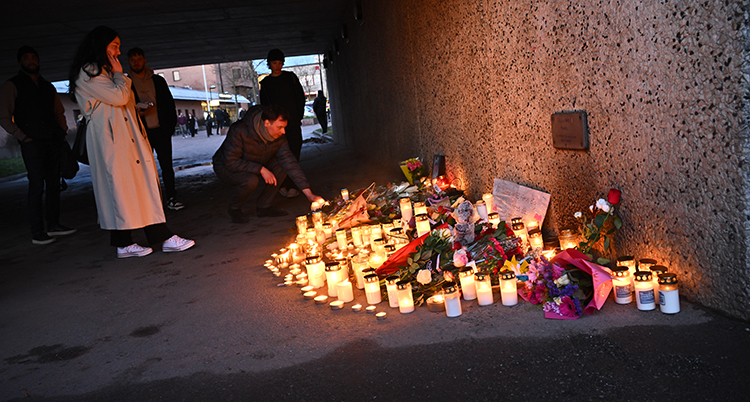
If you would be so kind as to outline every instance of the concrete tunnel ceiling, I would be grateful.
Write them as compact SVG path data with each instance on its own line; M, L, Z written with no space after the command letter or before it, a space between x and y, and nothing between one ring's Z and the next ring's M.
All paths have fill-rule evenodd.
M138 46L145 50L149 65L153 68L165 68L266 58L269 48L280 48L288 56L325 53L340 34L344 22L355 9L355 0L256 0L242 1L190 0L130 0L126 1L76 0L70 1L48 0L11 1L5 7L3 21L0 25L0 81L4 81L17 73L16 51L21 45L28 44L40 53L41 74L50 81L67 80L67 72L78 45L86 33L98 25L108 25L120 33L123 54L131 47ZM126 63L125 57L121 56L121 62Z

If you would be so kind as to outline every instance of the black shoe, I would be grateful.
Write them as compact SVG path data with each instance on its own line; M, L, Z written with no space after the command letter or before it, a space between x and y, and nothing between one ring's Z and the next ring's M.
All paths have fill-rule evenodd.
M259 207L257 207L257 216L260 217L276 217L287 216L289 212L282 210L276 209L272 207L265 208Z
M48 230L46 234L49 236L60 236L69 235L77 232L77 229L73 228L70 228L60 224L57 224L52 227Z
M56 241L56 238L52 237L51 237L45 233L40 233L42 234L34 235L32 238L32 243L38 245L44 245L49 244Z
M228 211L233 223L245 223L249 222L249 218L245 215L244 215L240 209L235 209L229 208Z

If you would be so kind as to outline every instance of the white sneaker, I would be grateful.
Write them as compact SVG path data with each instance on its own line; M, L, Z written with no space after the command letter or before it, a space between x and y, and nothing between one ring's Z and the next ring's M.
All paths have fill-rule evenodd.
M162 248L162 252L177 252L186 250L190 248L195 245L194 240L185 239L180 237L176 235L174 235L164 242Z
M131 245L123 248L121 247L117 247L117 254L118 258L140 257L145 256L153 252L152 248L148 247L143 247L135 243Z

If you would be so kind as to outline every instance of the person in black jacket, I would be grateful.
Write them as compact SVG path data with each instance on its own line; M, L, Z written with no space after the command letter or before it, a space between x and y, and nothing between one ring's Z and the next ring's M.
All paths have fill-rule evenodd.
M320 125L321 125L322 133L327 133L328 122L327 115L327 100L324 94L323 90L319 90L318 94L313 103L312 107Z
M272 49L267 56L267 63L272 72L260 82L260 95L261 105L265 106L278 105L289 114L288 123L285 130L290 149L294 156L299 162L302 144L301 121L304 115L305 97L304 91L297 76L291 71L282 71L285 59L284 53L278 49ZM288 178L281 186L279 193L283 196L291 198L300 195L293 182Z
M48 244L55 241L55 236L74 234L76 229L65 227L59 223L60 211L60 154L67 128L64 109L54 86L40 75L38 52L29 46L22 46L16 54L20 69L19 73L4 83L0 88L0 125L20 143L23 160L26 167L29 184L27 196L33 244ZM47 222L47 232L44 225L45 217ZM46 186L46 197L43 201Z
M213 169L220 180L233 186L228 212L234 223L244 223L250 221L242 212L242 207L247 199L262 181L266 184L259 197L257 205L257 217L272 217L288 215L286 211L276 209L271 205L279 188L278 184L288 175L301 190L311 203L323 199L312 193L308 181L291 151L284 135L288 119L284 110L276 106L267 107L255 106L247 111L243 119L232 124L224 141L213 157Z
M163 178L167 202L166 207L172 210L181 210L185 205L176 199L175 178L172 156L172 136L174 135L177 118L175 110L175 103L165 79L154 73L152 69L146 66L146 58L143 50L136 47L128 50L127 54L130 67L128 74L132 81L132 88L141 117L146 127L148 138L152 147L156 152Z

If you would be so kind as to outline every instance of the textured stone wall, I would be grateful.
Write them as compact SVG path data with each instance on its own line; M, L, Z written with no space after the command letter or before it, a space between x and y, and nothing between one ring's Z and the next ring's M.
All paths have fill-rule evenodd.
M551 204L544 225L549 236L575 224L572 213L586 208L613 186L624 191L620 213L626 224L616 236L616 254L654 258L680 276L683 295L734 316L750 319L750 271L748 267L748 140L743 99L748 96L745 1L560 1L452 1L363 1L364 21L347 20L349 40L337 39L340 52L334 55L329 74L337 140L383 161L393 163L415 155L430 160L435 153L446 153L450 174L461 178L468 193L476 197L491 189L493 177L509 180L551 193ZM555 111L587 110L591 145L588 151L556 150L551 144L550 117Z

